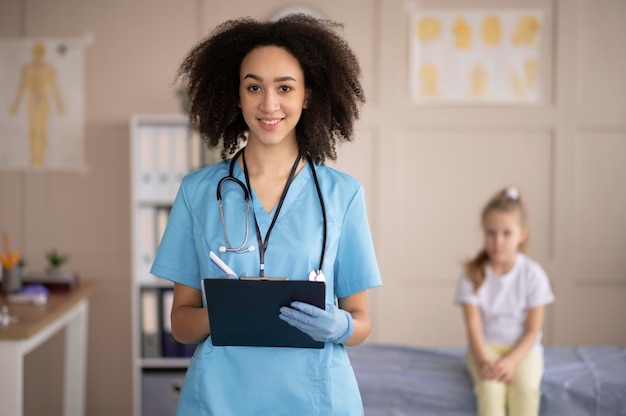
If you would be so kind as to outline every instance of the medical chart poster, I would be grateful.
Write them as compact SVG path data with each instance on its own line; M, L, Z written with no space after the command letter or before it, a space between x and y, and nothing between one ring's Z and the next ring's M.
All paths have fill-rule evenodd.
M84 56L85 42L84 38L56 39L0 39L0 169L30 170L35 169L80 171L84 169Z
M540 84L542 67L541 54L545 12L540 9L466 9L416 9L410 14L409 37L409 84L412 101L421 104L464 104L483 103L514 104L539 104L542 97Z

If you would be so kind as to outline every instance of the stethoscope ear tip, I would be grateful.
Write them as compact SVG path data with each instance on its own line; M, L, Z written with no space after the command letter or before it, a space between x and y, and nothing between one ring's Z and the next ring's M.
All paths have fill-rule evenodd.
M219 252L224 253L226 252L226 247L222 246L218 248Z
M251 252L255 251L255 247L253 246L249 246L247 251L250 252Z

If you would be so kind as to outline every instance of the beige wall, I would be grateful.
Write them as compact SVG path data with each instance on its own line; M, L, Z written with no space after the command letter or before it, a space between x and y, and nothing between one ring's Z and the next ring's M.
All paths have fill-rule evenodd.
M451 301L459 268L459 260L475 253L480 243L478 216L481 205L497 188L514 183L524 191L530 209L531 255L545 266L558 299L547 313L546 344L626 344L623 318L626 314L626 186L626 165L622 160L626 152L626 25L626 2L619 0L420 1L423 5L478 6L518 5L543 7L548 13L544 82L547 94L543 104L533 107L474 106L422 107L410 103L407 85L407 14L412 3L402 0L322 0L309 3L326 15L345 24L345 34L361 59L368 101L359 124L357 141L341 149L338 166L357 176L366 187L372 227L385 285L371 294L374 329L370 341L421 346L464 344L464 335L459 313ZM129 118L135 113L173 113L180 109L171 85L178 63L193 44L219 21L244 14L265 19L288 1L273 0L185 1L145 0L1 0L0 5L0 37L77 36L91 32L95 40L86 52L86 173L0 172L0 228L9 230L15 246L25 254L32 268L43 268L43 253L53 246L72 254L71 267L99 285L91 304L87 408L89 415L130 415L132 406L130 310L130 279ZM59 414L60 337L31 354L27 362L26 396L43 404L27 403L27 414Z

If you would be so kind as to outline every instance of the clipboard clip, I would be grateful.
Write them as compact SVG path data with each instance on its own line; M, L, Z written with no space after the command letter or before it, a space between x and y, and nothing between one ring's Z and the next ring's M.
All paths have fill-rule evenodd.
M290 279L286 277L267 277L251 276L241 275L240 277L239 275L239 280L243 280L264 281L286 281Z
M321 270L312 270L309 274L309 281L323 282L327 282L325 276Z

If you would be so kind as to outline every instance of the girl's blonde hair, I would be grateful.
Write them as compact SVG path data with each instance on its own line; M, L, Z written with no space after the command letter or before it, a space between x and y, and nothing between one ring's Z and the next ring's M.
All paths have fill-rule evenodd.
M481 214L481 224L484 224L487 215L493 211L510 212L518 211L522 227L526 228L527 218L527 210L522 200L518 189L514 187L507 187L495 194L487 203L484 207ZM464 263L466 274L468 278L473 284L475 294L485 280L485 267L489 260L488 254L483 247L474 257ZM526 252L527 246L527 239L523 240L518 249L521 252Z

